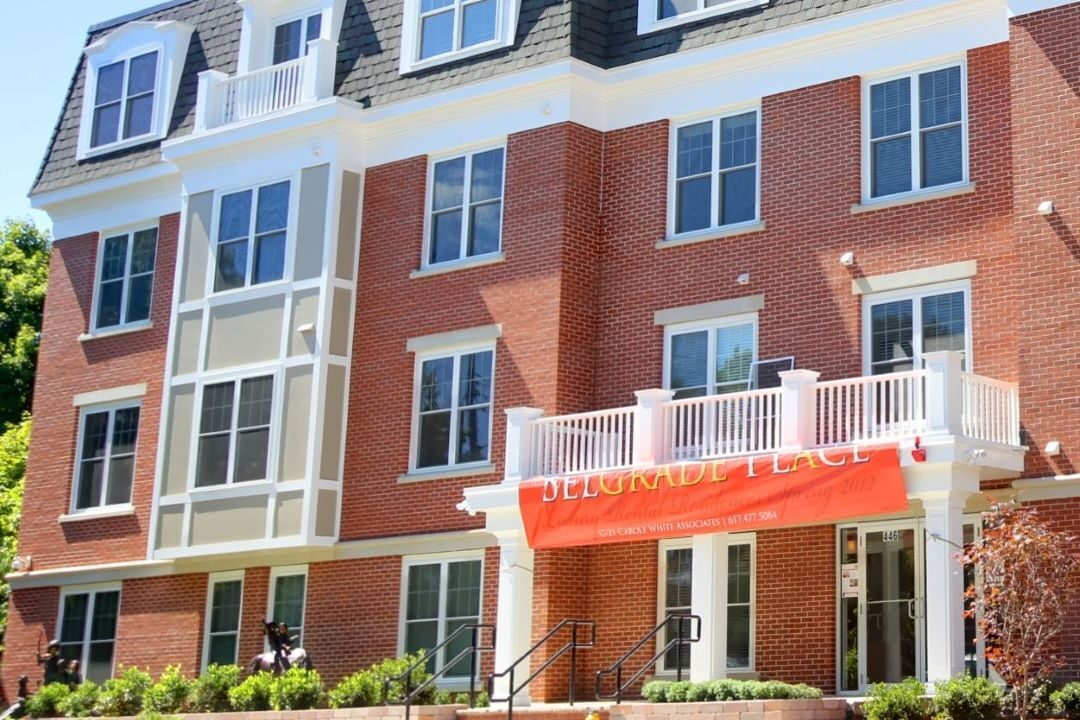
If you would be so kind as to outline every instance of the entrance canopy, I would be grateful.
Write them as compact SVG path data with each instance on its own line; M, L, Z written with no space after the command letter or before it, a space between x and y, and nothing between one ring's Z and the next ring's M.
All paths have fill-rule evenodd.
M661 465L564 477L536 478L520 483L519 505L530 548L541 549L634 541L720 532L735 532L812 523L820 523L899 512L909 508L896 445L872 447L843 447L799 452Z

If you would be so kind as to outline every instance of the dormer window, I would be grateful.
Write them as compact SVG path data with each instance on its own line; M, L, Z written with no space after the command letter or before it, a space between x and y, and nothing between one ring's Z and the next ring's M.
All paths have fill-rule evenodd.
M767 5L770 0L638 0L638 34L642 35L719 15L755 9Z
M406 0L404 25L402 41L401 72L410 72L509 46L514 42L519 0Z
M322 19L321 12L276 25L274 33L273 60L275 65L297 59L307 54L308 42L319 38L321 33Z
M152 129L159 52L153 51L107 65L99 69L96 86L91 148L114 143L121 139L126 140L150 134Z

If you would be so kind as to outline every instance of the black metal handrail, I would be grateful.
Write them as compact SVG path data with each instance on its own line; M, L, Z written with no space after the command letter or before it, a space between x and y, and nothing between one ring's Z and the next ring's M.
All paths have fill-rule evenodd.
M677 680L681 681L683 671L681 659L682 647L699 641L701 636L701 619L698 615L678 613L673 613L668 615L608 668L596 672L595 681L595 694L597 699L615 699L617 703L621 703L623 693L630 687L673 647L679 647L679 656L677 660ZM676 633L636 672L625 681L622 680L623 665L672 621L676 624ZM614 693L606 696L602 694L603 677L615 674L616 684Z
M397 676L384 678L383 687L383 696L384 704L403 704L405 708L405 720L409 720L412 701L467 656L470 656L469 687L469 708L475 707L475 680L477 676L480 652L494 650L496 628L491 624L478 623L461 625L430 650L425 653ZM466 631L471 632L470 644L459 652L451 659L447 660L428 678L416 687L412 688L412 673L419 667L427 663L431 656L436 654ZM390 689L393 682L398 682L404 684L404 697L398 700L391 700ZM483 630L490 630L489 643L483 643Z
M596 622L592 620L565 619L560 622L502 672L493 672L487 677L488 692L491 702L507 702L507 720L513 720L513 700L516 694L525 688L533 680L564 655L570 652L570 670L568 700L570 705L574 705L577 673L577 650L594 648L596 640ZM529 659L539 649L545 645L561 631L567 627L571 628L571 638L546 660L519 685L515 685L515 676L518 666ZM496 697L494 691L495 679L509 676L508 692L505 697ZM580 639L579 628L587 628L589 632L587 641Z

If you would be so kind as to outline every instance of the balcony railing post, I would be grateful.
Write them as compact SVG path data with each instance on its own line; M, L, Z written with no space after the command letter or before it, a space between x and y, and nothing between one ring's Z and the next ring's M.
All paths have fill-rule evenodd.
M301 102L327 98L333 95L333 88L335 77L337 49L337 42L324 38L320 38L309 41L308 46L307 63L304 69L303 86Z
M195 121L194 132L206 131L220 124L220 83L229 77L223 72L212 70L207 70L199 73L197 91Z
M633 453L632 460L634 465L639 466L654 465L666 461L668 453L664 445L665 439L663 413L665 404L671 401L674 395L673 391L660 389L649 389L635 392L638 402L634 410Z
M815 386L820 375L818 372L804 369L797 369L778 373L781 380L781 406L780 447L782 451L798 451L814 445L816 441L816 407Z
M532 433L532 422L543 416L543 410L529 407L506 408L507 423L506 434L504 484L515 484L531 477L536 469L533 460Z
M962 354L956 351L927 352L923 356L926 371L925 404L928 434L939 434L962 435L962 388L961 384L962 364Z

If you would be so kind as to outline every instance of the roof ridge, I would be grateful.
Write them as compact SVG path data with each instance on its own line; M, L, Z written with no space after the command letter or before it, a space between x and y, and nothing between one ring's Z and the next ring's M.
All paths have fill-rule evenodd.
M191 2L196 0L168 0L151 7L136 11L105 21L94 24L88 29L88 33L94 33L132 21L153 13L169 9Z

